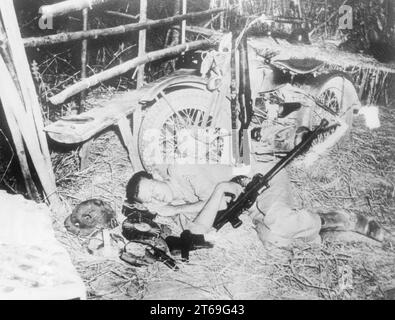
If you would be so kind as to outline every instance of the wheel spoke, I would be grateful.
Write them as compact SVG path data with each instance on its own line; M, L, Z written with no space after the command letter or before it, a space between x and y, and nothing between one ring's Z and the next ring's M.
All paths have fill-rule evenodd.
M159 142L160 152L165 159L171 160L178 152L179 143L177 133L182 129L189 129L196 130L196 128L201 126L206 112L199 108L185 108L180 110L174 110L173 114L165 121L160 132ZM193 137L197 143L202 143L207 146L209 151L203 153L203 157L207 160L215 162L218 162L221 158L222 151L224 147L223 144L223 139L218 131L214 136L210 136L210 139L200 139L194 135ZM208 123L212 122L212 117L209 117ZM168 99L162 99L168 101L169 106L172 108Z
M179 119L180 120L182 121L182 118L178 117L178 114L176 110L167 98L166 94L162 91L160 93L163 99L173 112Z
M341 103L343 102L339 99L342 99L342 91L338 87L334 86L335 87L328 87L318 98L319 103L323 106L325 106L327 110L318 107L314 109L314 112L312 116L313 122L313 127L317 127L320 121L324 118L329 120L331 119L335 120L337 117L341 116L342 108ZM313 145L323 142L333 134L336 130L336 128L332 129L334 130L327 131L320 135L314 140ZM330 113L329 110L335 113L337 116Z

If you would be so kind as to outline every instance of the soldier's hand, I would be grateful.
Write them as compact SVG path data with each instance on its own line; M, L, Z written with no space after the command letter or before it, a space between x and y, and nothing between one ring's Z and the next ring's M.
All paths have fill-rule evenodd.
M223 182L219 184L218 183L217 187L224 195L229 194L233 195L234 197L234 199L238 198L241 193L243 192L243 188L238 184L234 182Z

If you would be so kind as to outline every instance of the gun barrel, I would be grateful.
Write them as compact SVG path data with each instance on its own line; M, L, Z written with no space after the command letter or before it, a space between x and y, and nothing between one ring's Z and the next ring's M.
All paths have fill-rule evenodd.
M285 167L307 147L318 135L329 123L327 119L323 119L318 127L313 131L309 133L307 138L306 138L287 155L287 156L282 159L265 175L265 180L269 181L276 175Z

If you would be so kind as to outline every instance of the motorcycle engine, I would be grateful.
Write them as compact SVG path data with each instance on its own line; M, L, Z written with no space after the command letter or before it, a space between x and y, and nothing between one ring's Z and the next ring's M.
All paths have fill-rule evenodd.
M289 152L295 147L299 140L298 137L300 130L298 130L298 123L299 116L297 111L301 108L301 104L295 103L286 103L277 98L268 99L261 97L256 100L254 111L253 128L251 131L251 136L253 143L253 152L260 157L267 158L267 162L273 160L273 156L285 154Z

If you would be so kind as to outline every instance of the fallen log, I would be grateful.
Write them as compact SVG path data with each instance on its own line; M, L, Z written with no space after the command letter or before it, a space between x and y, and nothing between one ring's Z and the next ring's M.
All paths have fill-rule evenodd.
M196 41L171 47L148 53L146 55L132 59L124 63L82 80L72 85L53 97L49 98L50 102L55 105L58 105L64 102L69 98L81 92L102 82L125 73L139 66L153 61L178 55L183 52L211 47L216 43L212 40L199 40L201 41Z
M147 30L179 22L183 20L189 20L195 18L202 17L226 10L226 8L218 8L199 12L188 13L183 15L177 15L172 17L156 20L152 20L145 22L128 24L110 28L100 29L94 29L87 31L82 31L66 33L62 33L41 37L32 37L23 39L25 47L33 47L49 45L86 39L96 39L99 37L112 36L145 29Z
M86 8L91 8L96 5L104 4L105 3L112 2L115 0L68 0L64 1L50 5L45 5L39 8L39 12L44 17L54 17L64 15L73 12L82 10Z

